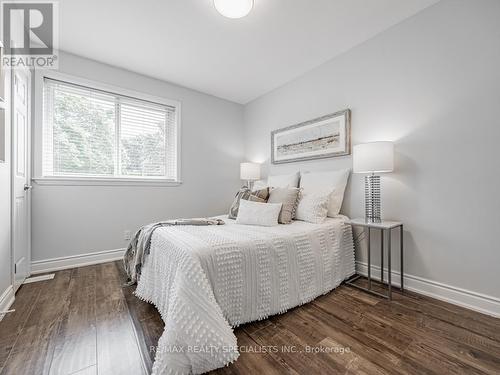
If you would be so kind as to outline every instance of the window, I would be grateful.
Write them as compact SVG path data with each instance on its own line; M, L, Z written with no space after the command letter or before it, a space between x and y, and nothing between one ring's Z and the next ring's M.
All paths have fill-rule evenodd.
M142 179L178 181L177 159L177 107L152 102L57 80L45 77L43 83L43 114L42 177L104 179Z

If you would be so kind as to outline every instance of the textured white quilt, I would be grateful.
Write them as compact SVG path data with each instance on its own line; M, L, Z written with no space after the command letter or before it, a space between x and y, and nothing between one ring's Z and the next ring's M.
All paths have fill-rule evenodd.
M234 220L224 219L228 225L203 227L181 226L160 228L155 231L151 244L151 253L146 259L136 292L137 297L156 305L165 323L165 330L159 341L153 371L154 375L202 373L227 365L238 358L237 343L232 328L244 323L266 318L307 302L335 288L345 279L354 273L354 252L351 226L344 224L345 217L327 219L323 224L314 224L298 221L291 224L272 227L261 227L235 224Z

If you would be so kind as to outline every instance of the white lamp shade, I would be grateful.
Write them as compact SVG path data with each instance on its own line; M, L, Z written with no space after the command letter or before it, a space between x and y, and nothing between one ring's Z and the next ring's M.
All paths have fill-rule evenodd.
M222 15L228 18L241 18L247 15L252 9L254 4L254 0L213 0L214 5L217 11Z
M353 173L371 173L392 172L394 168L394 144L391 142L382 141L384 142L374 142L356 145L353 148Z
M240 179L243 180L259 180L260 178L260 164L256 163L245 162L240 164Z

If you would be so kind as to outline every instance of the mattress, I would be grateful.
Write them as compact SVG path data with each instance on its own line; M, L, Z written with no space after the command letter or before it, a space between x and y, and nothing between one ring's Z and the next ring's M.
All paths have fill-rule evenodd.
M232 328L244 323L262 319L308 302L317 297L330 291L355 272L353 239L350 225L345 224L346 216L328 218L322 225L296 221L291 224L265 227L236 224L234 220L221 216L227 224L220 226L185 226L163 227L156 230L152 238L150 255L146 258L136 292L138 297L155 305L165 323L165 330L159 341L152 374L176 374L203 373L227 365L238 358L237 342Z

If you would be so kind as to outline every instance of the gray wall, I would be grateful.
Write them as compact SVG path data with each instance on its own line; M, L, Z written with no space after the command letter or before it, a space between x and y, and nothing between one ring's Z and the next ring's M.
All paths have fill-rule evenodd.
M352 165L351 157L276 166L269 164L271 130L307 120L346 108L352 109L352 139L354 144L377 140L393 140L396 148L396 172L383 176L383 216L403 220L406 226L405 240L407 273L500 298L498 275L500 256L496 227L500 222L498 145L500 135L500 0L452 0L441 2L278 89L252 102L245 107L245 143L247 159L265 163L269 173L282 173L298 170L316 170L335 169ZM352 217L364 216L363 175L352 175L343 210Z
M222 214L226 212L239 185L239 163L243 158L243 106L208 95L68 54L62 54L60 61L60 72L152 95L180 101L182 105L182 148L181 173L183 184L177 187L89 186L57 186L35 185L33 190L32 223L32 257L34 261L126 247L128 241L123 240L124 229L134 231L143 224L162 219Z

